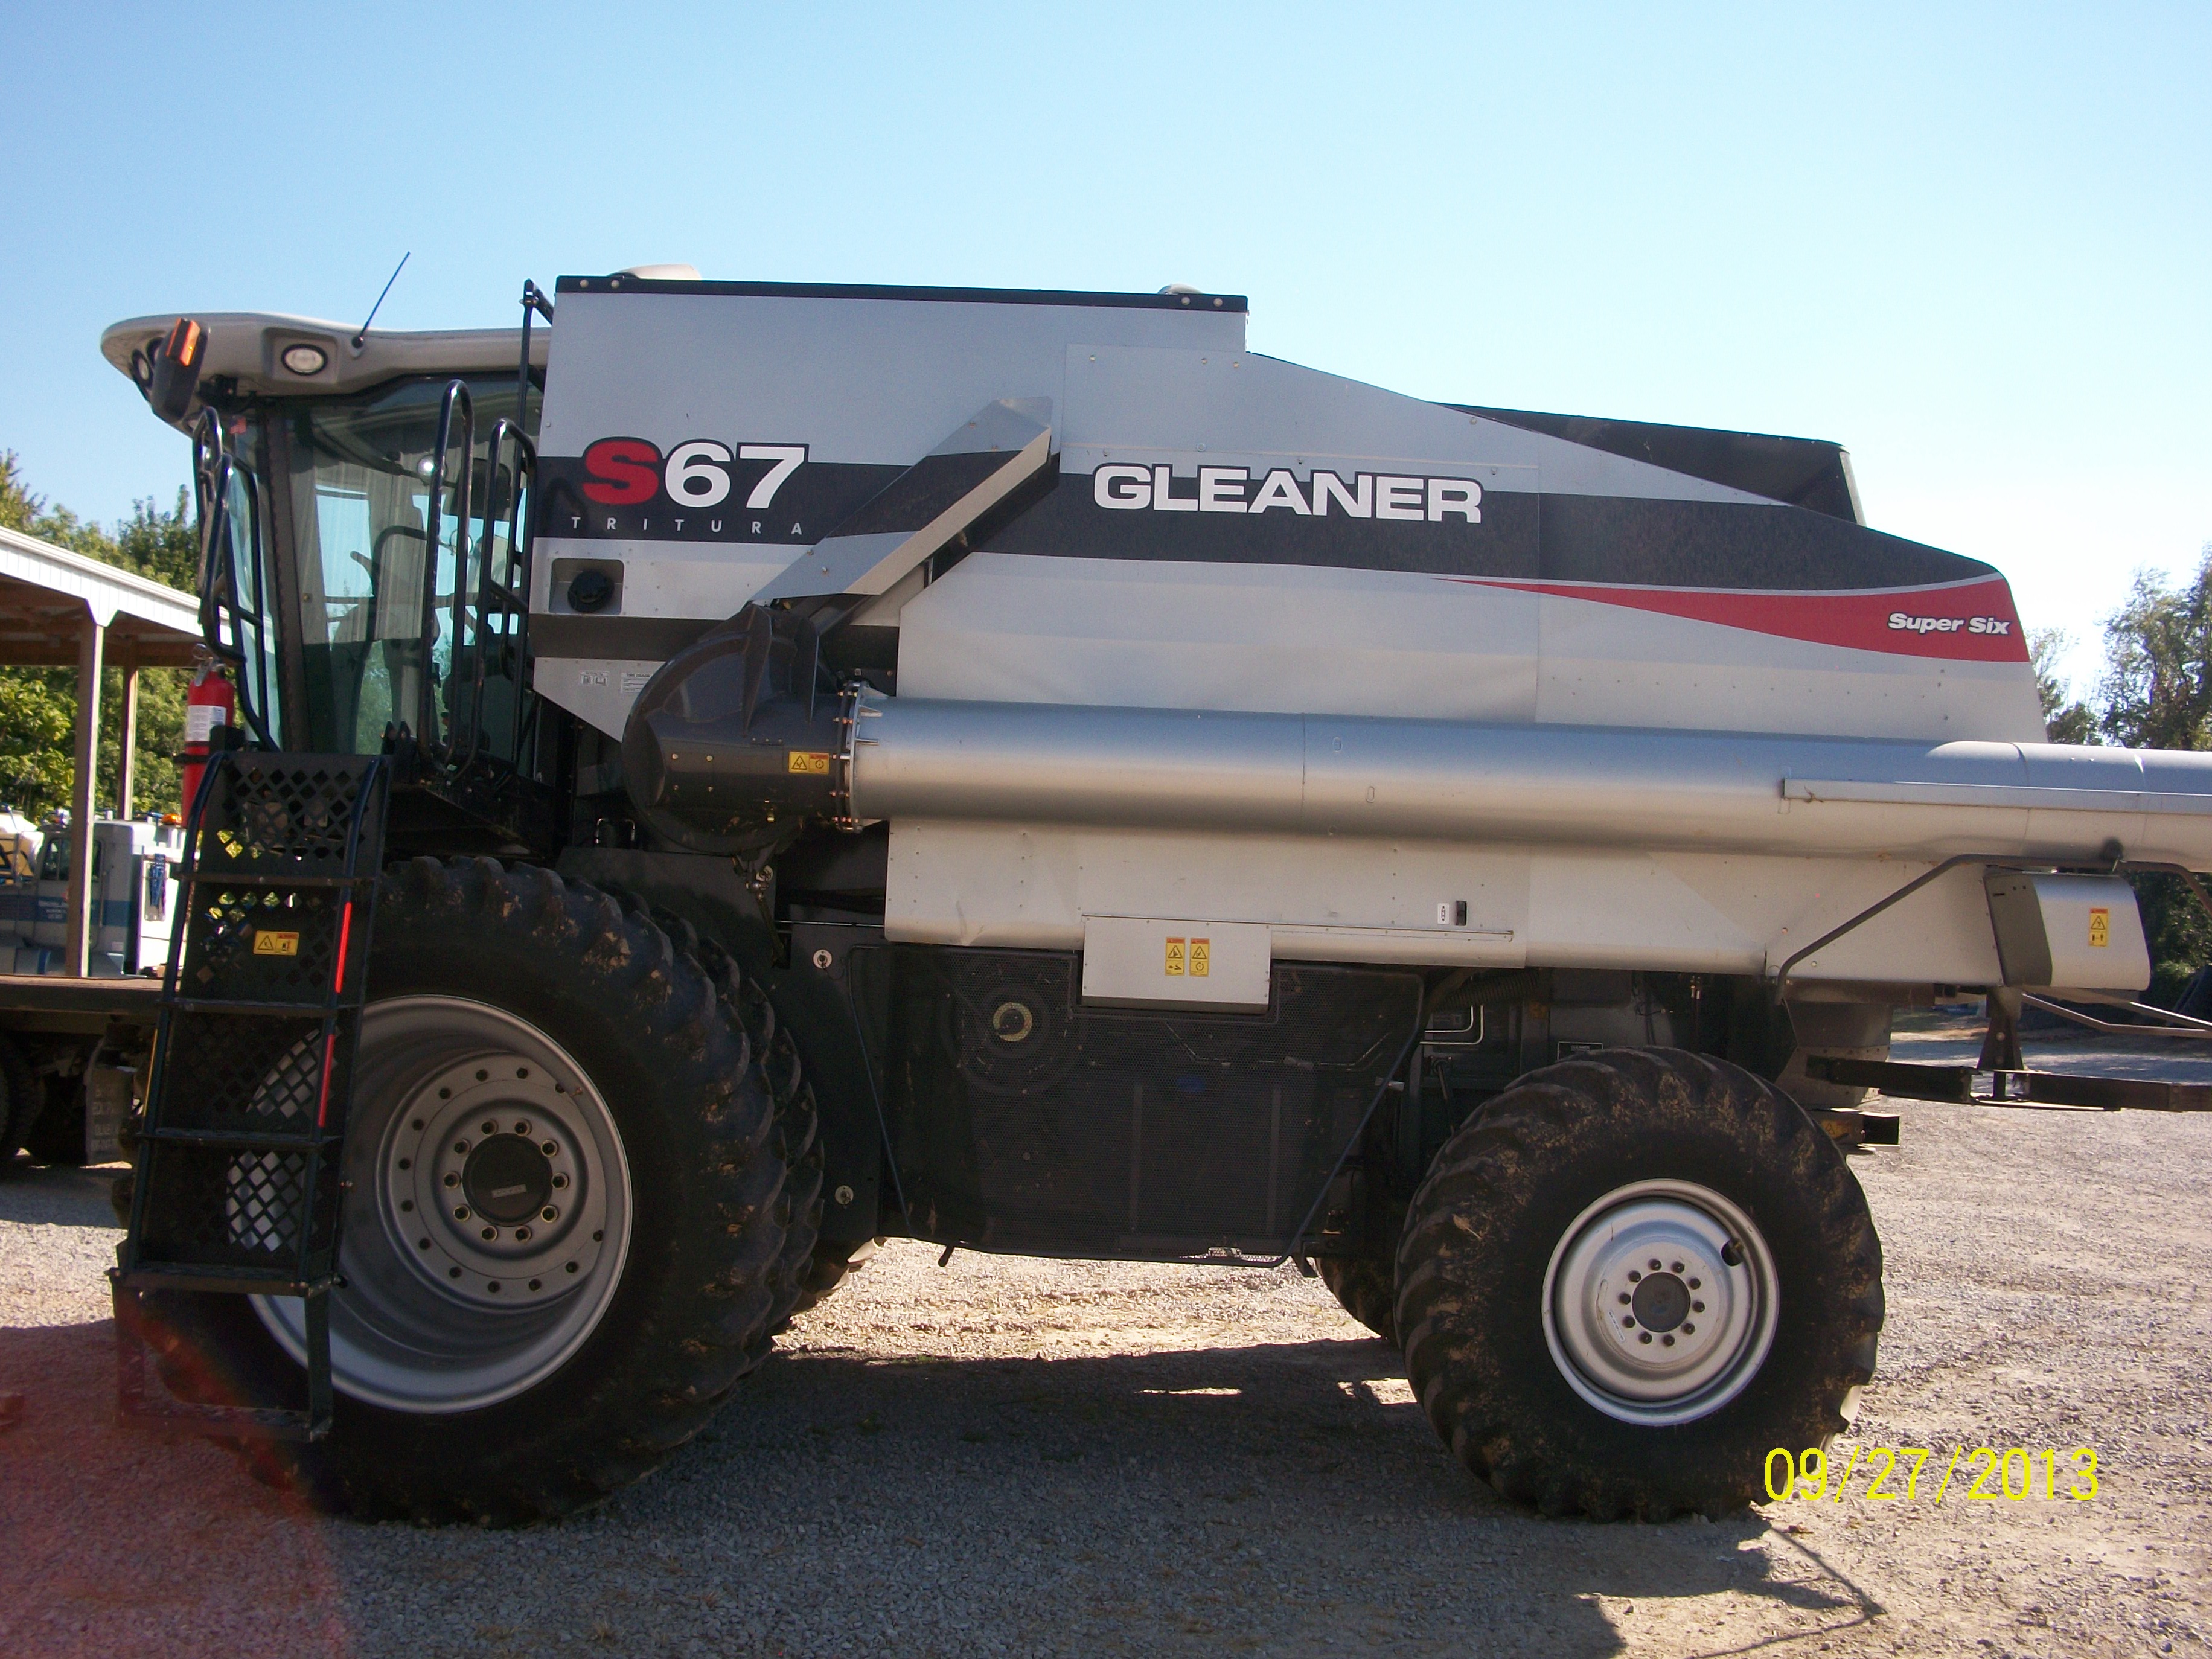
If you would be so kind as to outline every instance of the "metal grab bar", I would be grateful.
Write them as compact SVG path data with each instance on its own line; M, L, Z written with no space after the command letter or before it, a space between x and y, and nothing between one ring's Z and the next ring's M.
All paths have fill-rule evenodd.
M206 409L193 430L193 475L200 543L200 617L204 642L212 655L237 670L236 688L241 721L263 748L276 747L268 717L270 705L266 556L261 523L260 486L256 474L227 450L216 411ZM251 569L251 611L240 601L232 501L234 490L246 501L247 558Z
M495 422L488 439L486 488L477 545L477 574L476 631L471 643L468 725L465 750L458 730L453 743L461 767L473 763L482 748L488 625L495 591L505 612L520 619L514 637L516 702L507 762L520 766L522 737L521 694L526 652L529 593L528 550L524 540L523 502L526 477L534 489L537 472L536 450L518 421L502 416ZM509 568L507 582L494 584L490 556L495 529L495 485L500 456L509 440L516 447L507 524ZM459 616L460 572L457 569L455 616ZM457 632L455 663L459 661Z
M462 646L461 629L469 553L469 525L474 453L472 400L465 381L457 377L447 385L441 400L425 520L425 545L421 605L420 648L422 656L417 701L416 739L427 750L438 742L434 647L437 622L436 562L441 538L445 478L455 409L460 410L463 462L460 477L454 485L456 571L451 615L453 639L452 664L458 670Z

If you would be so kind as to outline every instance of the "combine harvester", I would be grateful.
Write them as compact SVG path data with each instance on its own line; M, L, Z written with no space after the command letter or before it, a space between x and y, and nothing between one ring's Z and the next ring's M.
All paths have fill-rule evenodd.
M2212 757L2049 746L2008 585L1990 567L1864 527L1844 455L1832 444L1426 403L1247 352L1241 297L772 286L655 268L560 283L556 302L526 286L520 331L404 335L260 314L140 319L110 330L103 349L198 446L210 644L234 665L241 719L198 799L116 1295L129 1401L237 1439L256 1467L348 1513L520 1521L559 1514L638 1478L699 1429L786 1325L890 1234L974 1251L1305 1266L1390 1343L1453 1454L1510 1497L1599 1516L1728 1510L1757 1495L1768 1450L1825 1443L1873 1373L1884 1307L1879 1243L1842 1146L1884 1127L1856 1109L1866 1087L1964 1101L2189 1107L2186 1091L2027 1071L2015 1023L2026 992L2127 1003L2151 975L2129 872L2212 868ZM1890 1064L1892 1013L1970 992L1993 1011L1979 1067Z

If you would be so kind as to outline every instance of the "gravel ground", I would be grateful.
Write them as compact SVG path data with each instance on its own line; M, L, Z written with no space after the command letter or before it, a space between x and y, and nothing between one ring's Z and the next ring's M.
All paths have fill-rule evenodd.
M200 1441L116 1424L102 1269L116 1241L99 1176L45 1170L0 1185L0 1388L26 1395L23 1420L0 1433L0 1651L14 1654L860 1654L1333 1653L1380 1649L1414 1654L2203 1654L2212 1632L2212 1120L2013 1112L1901 1103L1905 1144L1856 1158L1886 1242L1890 1305L1881 1370L1842 1456L1861 1446L2096 1448L2101 1486L2091 1502L1929 1500L1932 1469L1913 1502L1793 1500L1723 1521L1606 1526L1539 1519L1503 1504L1452 1464L1413 1403L1396 1358L1295 1273L1024 1261L894 1245L800 1327L708 1432L659 1475L586 1518L522 1534L358 1526L307 1516ZM1948 1055L1932 1036L1912 1058Z

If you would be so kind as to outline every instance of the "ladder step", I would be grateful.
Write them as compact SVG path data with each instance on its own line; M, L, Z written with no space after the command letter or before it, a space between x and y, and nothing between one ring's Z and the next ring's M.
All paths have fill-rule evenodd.
M182 1012L234 1014L248 1017L276 1015L319 1018L343 1011L327 998L313 1002L180 996L164 1000L163 1006Z
M179 879L189 884L267 889L299 889L305 890L356 887L373 884L378 878L375 874L349 876L310 876L283 873L226 873L195 870L185 872Z
M301 1152L338 1146L341 1138L335 1134L274 1134L247 1130L197 1129L165 1127L141 1130L138 1139L161 1144L226 1149L247 1152Z
M135 1262L129 1267L114 1270L113 1283L128 1290L160 1289L300 1297L327 1292L337 1282L330 1278L308 1283L270 1273L266 1270L151 1262Z

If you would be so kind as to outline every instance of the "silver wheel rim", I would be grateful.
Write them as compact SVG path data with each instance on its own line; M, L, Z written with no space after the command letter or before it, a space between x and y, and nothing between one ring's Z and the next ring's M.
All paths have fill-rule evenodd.
M599 1088L560 1045L526 1021L484 1003L424 995L374 1002L362 1014L344 1169L350 1182L339 1261L344 1285L331 1297L331 1348L334 1387L349 1397L398 1411L438 1414L479 1408L526 1391L565 1365L597 1328L620 1284L630 1237L633 1194L621 1137ZM303 1304L290 1297L254 1297L258 1316L296 1363L306 1364Z
M1693 1182L1656 1179L1621 1187L1587 1207L1565 1231L1552 1252L1541 1304L1547 1344L1561 1375L1586 1402L1620 1421L1657 1426L1685 1423L1716 1412L1747 1386L1771 1350L1778 1316L1778 1284L1770 1249L1747 1214L1722 1194Z

